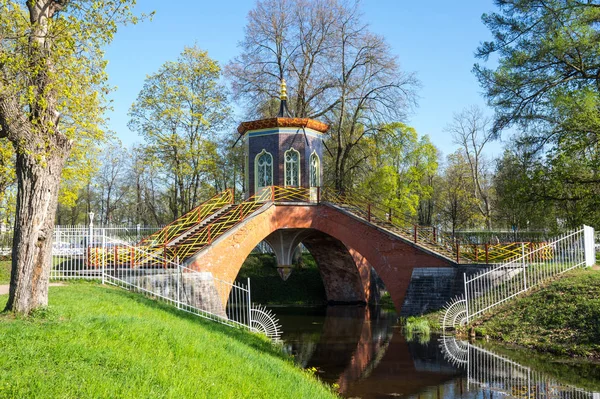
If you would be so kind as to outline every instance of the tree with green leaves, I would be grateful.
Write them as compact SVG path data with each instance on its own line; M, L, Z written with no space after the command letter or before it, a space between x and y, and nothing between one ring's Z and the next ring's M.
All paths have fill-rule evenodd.
M227 129L231 121L231 110L227 102L227 93L224 85L220 83L221 70L217 62L211 59L206 52L194 46L185 48L177 60L165 63L158 72L147 77L135 103L131 106L129 127L143 136L146 142L146 151L160 161L165 182L170 191L172 217L176 218L197 205L200 200L214 191L214 184L209 180L218 156L216 147L217 133Z
M598 220L600 180L600 2L596 0L495 0L500 11L482 16L483 20L493 35L493 40L482 44L476 53L485 61L491 56L498 56L498 66L492 69L481 65L475 65L474 71L496 113L493 130L497 135L505 128L516 126L523 132L517 143L531 154L537 153L543 165L535 182L548 184L539 186L538 196L555 203L563 209L572 209L567 219L574 222L586 219L585 211L592 220ZM571 212L581 212L578 216Z
M113 37L120 22L132 21L131 8L133 1L111 0L34 0L20 1L0 0L0 136L11 142L16 154L15 162L17 186L17 194L10 291L6 310L27 314L36 308L46 306L49 274L51 266L51 245L61 174L74 144L82 137L102 137L103 113L106 107L105 95L109 91L102 49Z
M470 175L470 166L463 153L459 150L447 156L447 162L443 171L439 197L437 205L439 216L439 221L444 225L449 227L453 235L457 229L468 227L472 227L478 223L478 218L481 218L477 210L477 200L474 194L473 185Z
M531 159L526 153L511 149L507 149L497 161L493 182L496 195L494 201L494 212L499 224L517 231L527 229L556 229L557 210L554 204L540 195L541 183L540 179L544 166L539 159Z
M416 215L420 203L431 198L433 189L428 183L427 176L435 175L438 167L437 150L426 136L419 137L415 129L399 122L381 126L377 134L367 141L372 152L367 163L370 167L363 176L353 174L357 191L365 195L373 201L389 208L397 215L412 218Z

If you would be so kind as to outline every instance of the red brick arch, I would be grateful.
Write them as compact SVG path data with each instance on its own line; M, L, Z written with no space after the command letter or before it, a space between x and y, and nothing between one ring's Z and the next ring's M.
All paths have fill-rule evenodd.
M325 204L317 205L304 205L274 204L248 219L218 239L209 247L192 258L188 265L193 269L212 272L215 277L230 282L234 281L244 261L256 245L266 237L278 229L313 229L325 237L329 236L343 244L354 261L356 266L354 274L360 278L364 293L368 296L370 280L370 265L374 268L387 288L397 309L400 310L411 278L413 267L447 267L453 263L347 213ZM332 282L323 281L326 286ZM349 283L357 280L350 278Z

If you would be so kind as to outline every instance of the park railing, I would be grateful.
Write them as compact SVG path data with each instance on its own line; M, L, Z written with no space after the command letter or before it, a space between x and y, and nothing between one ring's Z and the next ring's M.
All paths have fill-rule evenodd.
M554 377L530 368L498 354L465 341L460 341L452 336L443 336L440 340L440 345L445 358L451 362L454 366L465 370L467 375L467 389L474 386L483 391L483 397L505 396L515 398L559 398L582 399L595 399L600 397L600 393L587 391L583 389L563 383Z
M275 340L279 338L281 331L277 321L270 312L261 306L253 305L251 301L249 279L247 285L236 282L231 283L215 278L210 272L194 270L146 251L144 247L130 244L120 239L108 236L103 228L94 233L95 244L73 252L72 248L53 254L53 261L50 278L55 280L74 279L93 279L141 293L168 303L183 311L230 326L242 327L253 331L260 332ZM87 230L72 230L73 241L79 241L86 237ZM134 265L123 261L120 257L124 253L128 254L129 259L143 259L145 263Z
M497 306L524 292L565 272L578 267L592 266L595 262L594 228L584 225L582 228L562 235L551 242L535 248L522 247L522 255L511 259L497 266L468 277L464 274L464 296L460 299L452 301L447 307L442 317L442 329L453 328L466 323Z
M452 234L432 226L422 226L414 223L392 207L387 207L376 203L371 200L359 195L348 193L341 194L331 189L324 189L319 199L329 202L368 221L391 231L413 242L445 256L458 263L484 263L488 264L499 263L521 255L524 247L530 250L544 246L544 243L534 242L487 243L475 244L462 242Z

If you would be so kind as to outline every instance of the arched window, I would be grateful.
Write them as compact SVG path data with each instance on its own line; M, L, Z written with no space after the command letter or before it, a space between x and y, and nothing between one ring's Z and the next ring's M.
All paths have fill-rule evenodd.
M256 191L258 192L260 188L274 185L273 184L273 158L271 154L264 149L260 153L256 155L255 162L255 179Z
M285 177L284 186L300 186L300 153L291 147L289 150L284 153L285 164L284 165L284 173Z
M310 179L309 183L310 187L320 187L320 161L319 157L314 150L310 157Z

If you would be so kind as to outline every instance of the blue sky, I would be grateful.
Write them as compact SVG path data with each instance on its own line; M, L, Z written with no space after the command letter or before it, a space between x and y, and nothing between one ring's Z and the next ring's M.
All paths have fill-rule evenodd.
M385 36L404 71L415 72L423 85L419 92L419 106L406 122L422 134L428 134L434 143L446 155L456 148L444 127L451 121L453 114L472 104L486 107L476 80L471 70L475 61L474 52L480 42L491 37L481 20L482 13L495 11L492 0L471 0L451 1L431 0L427 2L398 0L362 0L365 21L370 24L372 31ZM164 62L175 60L186 45L195 45L208 51L210 57L224 65L239 53L238 42L242 40L247 13L255 4L255 0L237 0L217 1L211 0L179 1L138 0L137 10L141 12L156 11L153 20L121 28L106 53L110 83L118 88L111 96L114 110L109 113L109 126L126 145L143 140L127 128L128 110L142 87L145 76L157 71ZM493 143L487 151L489 155L500 155L502 143Z

